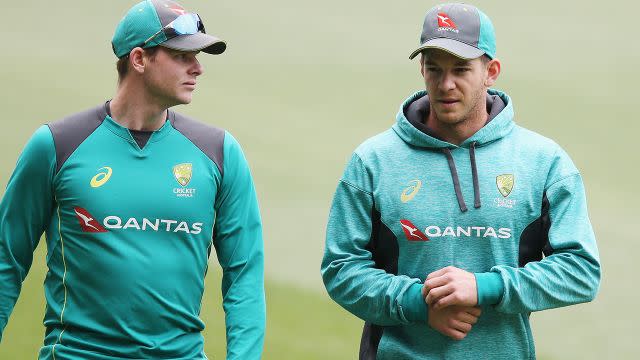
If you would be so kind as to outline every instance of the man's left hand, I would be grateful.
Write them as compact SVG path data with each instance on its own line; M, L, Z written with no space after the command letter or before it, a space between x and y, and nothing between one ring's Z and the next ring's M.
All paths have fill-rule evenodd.
M478 302L477 295L477 286L474 274L453 266L449 266L429 274L425 282L422 290L422 294L425 298L425 302L437 310L445 307L454 305L465 306L476 306Z

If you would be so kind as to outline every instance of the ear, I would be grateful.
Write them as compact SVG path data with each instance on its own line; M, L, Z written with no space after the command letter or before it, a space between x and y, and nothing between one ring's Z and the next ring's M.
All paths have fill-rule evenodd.
M135 47L137 48L132 49L129 55L129 62L131 69L137 73L143 73L145 68L146 63L145 58L145 54L143 49L139 47Z
M494 85L500 73L501 69L501 65L500 60L496 58L491 60L487 63L487 76L485 80L485 86L490 87Z

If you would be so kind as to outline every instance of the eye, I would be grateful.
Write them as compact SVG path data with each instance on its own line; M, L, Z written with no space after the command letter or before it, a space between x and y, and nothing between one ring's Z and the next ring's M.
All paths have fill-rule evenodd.
M174 58L179 61L181 61L183 62L188 60L189 56L189 54L185 52L179 52L174 55Z

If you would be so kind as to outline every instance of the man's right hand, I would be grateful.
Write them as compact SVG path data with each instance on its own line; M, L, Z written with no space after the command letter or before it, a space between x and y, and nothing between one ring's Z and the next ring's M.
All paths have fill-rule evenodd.
M481 309L478 307L452 306L447 307L437 310L432 309L432 306L428 306L428 323L432 328L446 336L456 340L463 340L476 322L481 313Z

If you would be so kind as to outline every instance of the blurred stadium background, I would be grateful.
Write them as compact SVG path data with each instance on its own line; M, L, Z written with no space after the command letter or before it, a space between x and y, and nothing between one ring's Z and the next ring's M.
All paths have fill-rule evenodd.
M305 1L281 0L248 2L227 0L202 2L186 0L180 3L202 15L208 32L227 40L229 47L224 56L200 56L205 68L192 104L177 110L229 130L239 139L252 166L259 194L265 229L268 319L264 359L356 359L362 322L332 303L326 294L319 275L327 213L336 183L352 150L365 139L392 126L399 103L422 86L417 61L408 61L408 54L416 46L425 11L437 3L418 1ZM600 294L594 303L532 314L538 357L545 359L634 359L640 295L634 264L640 250L637 223L639 160L635 137L639 130L637 109L640 56L636 19L640 6L631 1L588 2L543 0L535 2L475 1L491 17L496 29L503 70L496 87L509 93L514 100L517 123L555 139L571 154L586 180L591 218L598 237L604 274ZM116 23L134 1L2 1L0 72L3 129L0 133L0 195L5 187L21 148L37 126L92 106L112 97L116 84L115 58L109 45ZM42 343L44 303L42 285L46 269L44 258L46 251L42 243L0 345L0 359L34 359ZM214 265L208 276L202 316L206 323L206 351L211 359L225 358L224 324L220 306L220 271Z

